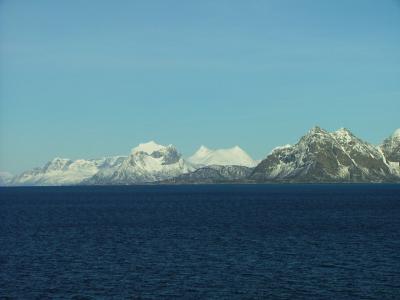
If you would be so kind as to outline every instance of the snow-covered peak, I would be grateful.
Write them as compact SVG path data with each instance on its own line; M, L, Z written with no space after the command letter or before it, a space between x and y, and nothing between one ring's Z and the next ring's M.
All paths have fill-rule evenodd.
M194 157L192 158L199 157L203 157L211 152L212 152L212 150L203 145L201 145L197 151L191 156L191 158Z
M352 132L345 128L341 128L335 131L331 134L334 138L340 142L348 142L356 138L352 133Z
M392 133L392 138L400 139L400 128L396 130L395 130L393 134Z
M203 145L202 144L198 150L199 151L205 152L209 152L210 150L210 149Z
M139 144L138 146L132 149L132 154L134 154L140 152L144 152L150 155L154 152L159 151L166 148L166 146L160 145L153 141L149 141L151 142L143 143Z
M327 131L318 126L315 126L309 130L308 134L322 134L320 133L324 134L328 133Z
M222 149L212 150L202 145L188 160L190 162L197 165L235 165L251 167L255 166L258 163L252 159L245 151L238 146L226 149Z
M231 148L232 151L240 152L244 152L244 150L239 146L237 145Z
M65 158L56 157L50 161L44 166L44 170L47 171L54 171L66 169L72 162L72 160Z
M71 159L66 158L56 157L54 158L49 162L54 163L65 163L69 161Z
M325 140L329 140L332 139L332 134L327 131L326 130L319 127L320 126L316 126L312 128L303 136L302 136L300 140L299 139L299 144L305 147L311 143L323 143L327 141Z
M311 129L310 129L306 135L301 138L301 142L305 143L314 142L320 143L321 142L323 143L329 140L334 140L341 143L346 143L351 141L352 140L359 140L351 131L346 128L341 128L333 132L328 132L328 131L317 126L316 126Z

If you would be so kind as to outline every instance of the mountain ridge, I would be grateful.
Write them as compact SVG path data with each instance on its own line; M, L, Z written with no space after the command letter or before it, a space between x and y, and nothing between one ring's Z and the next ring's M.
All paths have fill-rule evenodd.
M396 130L377 147L355 136L350 130L343 128L330 132L315 125L294 144L275 147L260 163L251 158L239 145L231 148L212 150L202 145L193 155L186 160L172 144L165 146L152 141L140 144L132 149L129 155L108 157L97 159L83 159L73 160L57 157L40 167L25 171L13 177L9 175L0 177L0 185L122 185L156 183L165 184L206 183L296 183L361 182L365 183L400 182L400 129Z

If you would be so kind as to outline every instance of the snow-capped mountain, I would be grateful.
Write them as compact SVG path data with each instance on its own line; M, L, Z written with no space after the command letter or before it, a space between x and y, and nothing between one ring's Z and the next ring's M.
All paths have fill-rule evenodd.
M250 157L245 151L238 146L233 147L228 149L222 149L212 150L202 145L192 156L188 158L188 161L196 165L203 166L216 165L220 165L224 166L231 165L253 167L258 163Z
M147 143L141 144L132 150L131 154L123 161L121 165L112 172L99 172L91 178L85 181L84 184L132 184L154 182L164 180L175 177L182 174L187 173L195 169L191 164L185 161L175 147L171 145L163 146L152 141Z
M9 184L12 179L12 177L13 177L11 173L7 172L0 172L0 186L4 186Z
M83 159L74 160L62 158L56 158L41 167L26 171L19 175L13 178L10 182L11 185L72 185L80 183L86 179L90 178L101 170L109 170L116 167L118 165L126 158L122 156L116 156L114 157L108 157L100 159L85 160Z
M341 129L332 133L318 127L314 127L293 146L287 146L275 149L272 153L257 166L249 178L256 181L301 182L372 182L395 181L399 179L393 172L379 148L360 139L355 136L347 129Z

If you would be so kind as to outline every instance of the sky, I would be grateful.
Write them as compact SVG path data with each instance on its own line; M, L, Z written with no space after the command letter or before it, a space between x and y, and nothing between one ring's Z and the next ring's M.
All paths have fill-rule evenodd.
M276 146L295 142L313 126L318 125L328 130L346 127L362 139L378 144L400 126L400 1L390 0L270 0L234 1L214 0L188 1L180 0L104 1L0 0L0 170L15 173L38 166L55 157L78 158L95 158L109 155L126 154L139 143L153 140L162 144L173 144L187 157L202 144L210 148L226 148L239 145L255 159L262 159Z

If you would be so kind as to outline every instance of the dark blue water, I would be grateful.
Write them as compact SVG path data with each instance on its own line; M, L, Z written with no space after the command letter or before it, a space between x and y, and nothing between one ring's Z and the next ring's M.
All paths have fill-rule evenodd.
M255 185L241 186L214 186L73 187L55 188L0 188L0 298L31 299L61 299L186 298L245 299L256 298L289 299L400 299L400 185Z

